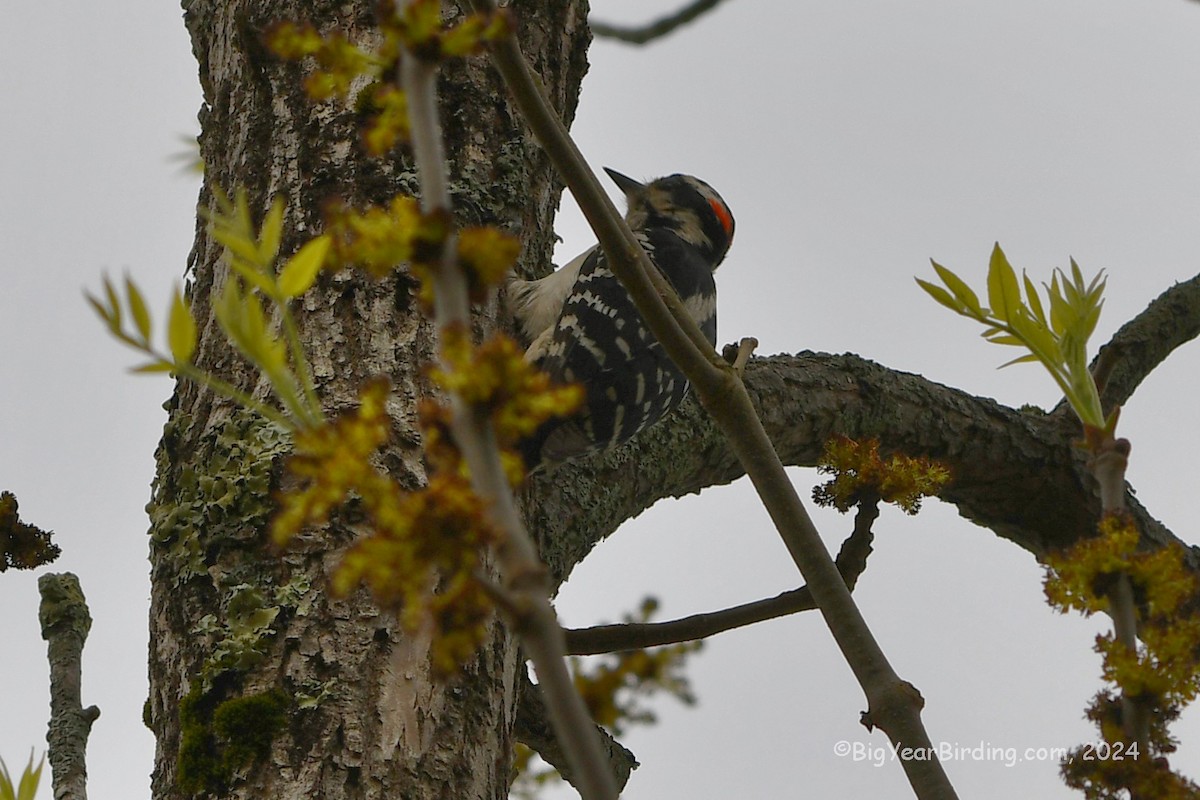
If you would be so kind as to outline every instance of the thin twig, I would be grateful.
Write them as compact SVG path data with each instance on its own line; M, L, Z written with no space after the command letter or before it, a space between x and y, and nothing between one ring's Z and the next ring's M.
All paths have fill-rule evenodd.
M643 26L620 26L597 21L588 21L592 31L596 37L610 38L629 44L642 45L669 34L678 28L694 20L718 6L724 0L694 0L690 4L673 13L660 18Z
M846 583L847 588L852 591L855 587L858 579L865 570L867 559L873 550L872 545L874 536L872 525L879 515L879 497L873 496L860 500L855 517L853 533L846 539L838 553L836 564Z
M816 605L807 587L799 587L771 597L711 612L701 613L673 620L653 623L619 623L593 626L586 628L565 630L567 650L570 655L595 655L674 644L702 639L721 633L768 620L815 609Z
M1148 375L1178 347L1200 336L1200 275L1176 284L1159 294L1140 314L1125 323L1099 351L1092 367L1105 412L1125 404ZM1053 413L1066 417L1072 412L1064 401Z
M1125 477L1130 449L1128 440L1110 438L1097 446L1098 451L1089 459L1089 468L1099 483L1102 509L1105 514L1123 514L1125 510ZM1120 573L1109 598L1115 639L1131 653L1137 653L1138 618L1131 578L1127 573ZM1136 743L1138 754L1148 754L1149 740L1150 711L1143 702L1123 691L1121 697L1123 731L1127 743Z
M277 298L282 324L295 372L301 384L304 400L300 407L307 423L315 427L323 422L323 414L321 402L318 396L311 366L306 356L300 338L299 331L286 299Z
M493 520L505 535L497 555L507 590L522 613L515 613L513 621L527 656L532 660L550 712L550 717L581 796L587 800L614 800L618 793L593 722L574 685L565 662L565 641L549 599L549 580L532 541L522 523L501 464L499 448L486 413L452 395L452 433L468 465L475 491L490 504ZM401 77L408 100L412 145L422 191L422 211L444 213L449 220L451 207L446 157L437 106L436 67L408 53L401 61ZM467 278L455 262L455 236L448 236L435 277L435 318L440 332L470 324Z
M740 340L736 354L732 363L732 367L739 377L743 376L745 367L753 353L759 344L758 340L753 337L745 337Z
M667 645L702 639L741 627L818 608L806 585L772 597L742 604L717 611L697 614L675 620L653 623L624 623L593 626L581 629L565 630L568 653L572 655L592 655ZM865 568L873 537L870 525L878 515L878 503L868 502L861 505L855 520L855 529L843 543L835 562L848 587L852 589Z
M86 746L92 725L101 714L97 706L81 707L81 666L82 652L91 624L91 618L77 577L71 573L41 575L38 584L41 600L39 611L42 638L48 642L48 657L50 670L51 717L47 736L53 780L54 797L58 800L87 800Z
M574 786L577 780L568 762L555 732L547 722L549 714L541 687L532 683L526 673L522 671L513 734L516 739L539 754L542 760L555 768L563 779ZM634 755L602 727L596 726L595 730L608 761L609 771L613 774L619 790L624 790L633 769L637 769L638 763Z
M915 792L922 798L956 798L918 714L923 703L918 693L892 669L852 598L768 439L742 382L731 367L714 352L665 279L652 265L594 176L546 98L541 83L532 72L511 35L493 45L494 60L527 121L597 235L613 271L624 284L647 325L668 354L689 379L701 403L717 423L751 479L788 550L806 580L830 630L868 698L867 719L885 731L895 746L923 754L919 759L902 759L902 765ZM471 0L476 11L494 12L493 0Z

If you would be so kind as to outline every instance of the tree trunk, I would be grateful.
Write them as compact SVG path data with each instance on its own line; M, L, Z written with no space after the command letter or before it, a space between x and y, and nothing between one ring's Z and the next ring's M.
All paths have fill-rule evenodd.
M362 592L337 601L326 593L325 575L361 527L352 507L283 553L270 552L265 535L289 442L277 429L186 383L177 389L158 454L158 473L152 502L150 695L145 715L159 742L152 790L156 799L197 796L293 798L498 798L506 795L521 659L511 635L499 622L465 675L446 686L431 680L426 640L402 635L392 614L379 612ZM849 356L799 355L754 360L745 376L769 434L786 464L811 465L828 436L879 437L886 449L937 457L952 466L955 481L944 497L965 515L1039 556L1090 533L1099 508L1094 483L1068 444L1078 431L1067 415L1020 412ZM373 1L183 0L204 91L201 148L207 171L200 206L213 207L213 187L244 188L259 216L277 195L288 201L284 255L319 229L322 205L334 198L358 207L419 190L409 155L374 160L363 155L353 103L310 104L300 86L307 67L278 61L265 50L261 33L277 20L307 21L361 43L374 40ZM414 402L430 390L420 370L433 351L433 331L411 302L412 282L404 271L380 283L349 273L325 276L294 308L327 411L353 408L360 383L379 373L392 378L393 442L379 460L405 486L416 487L425 479ZM743 475L727 445L694 403L624 448L535 479L525 496L527 516L557 581L620 523L663 497L690 493ZM485 58L448 64L439 80L455 207L461 223L497 223L523 238L522 273L547 272L560 187L541 151L512 111L504 88ZM572 117L585 64L587 0L515 0L510 4L525 51L564 117ZM1107 383L1106 403L1121 403L1168 352L1200 331L1200 285L1193 281L1170 289L1143 314L1109 343L1123 355ZM199 364L260 395L266 389L216 330L208 301L226 277L220 249L201 224L190 260L191 298L201 329ZM1146 538L1162 543L1175 537L1129 500ZM1200 572L1200 551L1192 550L1190 566Z
M513 636L499 622L465 675L445 686L432 680L425 640L401 633L393 614L378 611L362 591L340 601L327 596L325 576L358 527L351 510L282 553L272 552L265 538L287 436L192 384L178 386L160 447L152 504L150 694L145 716L158 741L153 785L155 799L197 796L296 798L497 798L506 797L520 659ZM371 159L362 152L352 103L310 104L300 85L308 65L280 62L265 50L261 33L276 20L310 21L324 32L337 29L356 42L373 42L373 2L185 0L184 8L203 87L201 151L206 168L200 207L213 207L213 188L245 188L259 217L277 195L287 200L284 255L319 228L322 205L336 198L358 207L418 191L410 156L402 147L392 158ZM411 280L402 272L381 283L348 272L324 276L295 309L325 407L333 413L355 406L357 386L372 375L385 374L392 380L393 441L380 460L404 486L418 486L424 478L414 404L429 388L420 371L433 352L433 332L410 299ZM504 88L485 57L446 65L440 84L455 207L463 223L491 222L521 234L523 272L542 273L548 269L560 186L541 152L510 108ZM571 119L586 64L586 1L527 0L511 4L523 45L564 117ZM257 395L266 389L216 330L209 301L227 274L220 247L200 224L190 261L190 297L202 333L197 362ZM237 749L232 741L261 743Z

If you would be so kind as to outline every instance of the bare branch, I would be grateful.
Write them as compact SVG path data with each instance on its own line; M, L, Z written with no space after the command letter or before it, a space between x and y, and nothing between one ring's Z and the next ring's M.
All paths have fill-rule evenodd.
M1093 365L1101 392L1101 399L1106 412L1127 402L1142 381L1175 349L1200 335L1200 275L1171 287L1150 303L1146 309L1120 328L1108 343L1101 348Z
M41 600L39 610L42 638L48 642L48 657L50 668L51 718L47 736L53 779L54 797L60 800L87 800L86 746L92 725L101 713L96 706L81 707L81 666L82 652L91 624L91 618L77 576L71 573L41 575L38 584Z
M589 25L594 35L603 38L609 38L629 44L642 45L672 33L676 29L698 18L718 6L724 0L695 0L679 10L643 26L620 26L597 21L590 21Z
M549 580L536 549L521 520L501 463L499 447L485 411L452 395L452 431L469 467L474 490L490 504L493 520L506 536L496 551L506 586L521 611L511 616L528 655L533 662L547 698L549 714L578 789L585 800L615 800L618 792L600 746L594 725L567 669L562 629L549 600ZM400 65L401 78L408 100L413 152L422 189L421 201L424 212L445 211L449 217L451 202L443 137L438 115L436 86L437 66L408 53ZM466 276L455 260L455 235L447 237L435 276L435 319L441 336L451 328L469 325L470 313Z
M702 404L717 422L752 481L792 559L806 579L828 627L867 697L869 718L885 732L894 745L932 754L932 744L920 718L921 699L912 687L895 673L860 613L788 477L738 375L712 349L664 276L655 269L578 151L521 52L513 36L494 43L493 58L525 118L596 233L611 268L629 292L639 312L664 350L688 378ZM914 790L922 797L956 797L939 760L905 760L902 766ZM472 0L476 11L494 11L492 0Z
M1100 487L1101 504L1105 513L1122 513L1125 509L1125 478L1130 450L1130 441L1106 435L1105 440L1094 446L1088 464ZM1136 653L1139 633L1139 623L1131 576L1123 571L1117 575L1115 587L1109 598L1109 612L1114 624L1114 636L1130 654ZM1122 725L1127 742L1135 742L1140 752L1150 752L1149 737L1150 722L1153 712L1147 697L1136 697L1122 687L1121 695Z
M1080 436L1077 421L1031 411L1019 411L909 373L896 371L851 354L804 353L752 359L746 368L745 382L781 459L790 466L814 466L831 436L877 437L888 449L937 459L949 466L954 480L939 498L956 506L960 514L1038 556L1066 547L1093 533L1101 511L1097 486L1087 469L1083 453L1071 445ZM551 476L539 477L529 491L540 498L539 507L530 509L529 526L538 533L542 554L560 581L594 545L661 498L685 496L739 479L746 474L718 429L695 402L689 401L661 424L639 435L637 440L607 456L571 464ZM1145 539L1157 545L1180 541L1130 495L1126 501ZM1194 568L1200 569L1200 550L1185 545Z
M737 345L726 345L722 350L722 356L732 367L739 377L743 377L746 364L752 356L759 343L755 337L743 337Z
M723 632L788 615L816 609L816 605L807 587L799 587L771 597L712 612L700 613L673 620L653 623L621 623L600 625L579 629L566 629L567 650L570 655L593 655L674 644L706 638Z
M553 728L548 724L549 714L541 688L530 681L527 674L522 673L514 731L516 739L538 753L544 761L554 767L563 779L577 788L577 778L570 766ZM619 791L623 790L632 772L638 765L635 756L602 727L596 726L596 731Z
M760 622L818 608L806 586L781 593L774 597L743 604L714 612L697 614L670 621L654 623L626 623L594 626L582 629L565 630L568 653L572 655L591 655L666 645L706 638L713 635ZM848 587L852 589L865 568L873 537L871 524L878 515L878 503L870 502L861 504L855 519L855 529L843 543L835 562Z

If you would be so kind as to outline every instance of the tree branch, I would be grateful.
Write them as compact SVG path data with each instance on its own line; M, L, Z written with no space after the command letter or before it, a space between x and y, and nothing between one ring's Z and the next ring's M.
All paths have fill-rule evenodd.
M549 600L550 584L534 544L523 524L501 464L499 448L486 410L465 402L456 394L450 398L453 435L469 467L473 488L489 504L493 521L505 536L495 551L507 589L517 598L519 609L511 618L548 697L549 716L580 794L586 800L615 800L618 792L600 746L595 727L566 667L563 633ZM421 203L424 213L443 212L450 218L451 202L444 139L439 120L436 88L437 64L425 62L413 53L406 53L400 64L401 81L407 95L413 152L422 189ZM469 328L470 312L466 275L455 260L456 238L453 233L446 239L435 276L435 318L441 338L453 330Z
M1036 556L1068 546L1094 531L1100 512L1099 489L1086 468L1085 455L1071 444L1080 437L1076 420L1016 409L851 355L808 353L751 359L745 373L745 382L780 458L790 466L815 466L826 441L835 435L879 438L886 448L938 459L949 466L954 478L940 499L955 505L962 516L1010 540ZM538 536L542 555L560 581L603 538L662 498L687 495L743 477L745 472L715 426L695 401L689 401L667 419L614 453L566 465L551 476L538 476L528 491L541 499L527 521ZM1127 504L1145 538L1158 545L1177 541L1188 549L1193 567L1200 571L1200 552L1181 542L1129 494Z
M510 36L495 43L492 57L522 113L578 203L600 241L611 268L628 291L644 321L675 364L684 372L705 409L713 416L752 481L787 550L807 582L828 627L868 700L867 725L880 727L895 746L933 754L932 744L919 716L923 701L914 688L895 673L863 618L790 481L753 406L741 377L715 353L665 278L653 265L588 167L525 60L514 38ZM922 798L957 797L939 760L932 756L927 760L905 759L901 765L915 792ZM472 0L476 11L494 12L492 0Z
M1125 478L1130 450L1130 442L1124 439L1113 439L1107 434L1104 441L1095 446L1088 464L1100 487L1101 507L1106 514L1122 514L1125 510ZM1132 655L1137 653L1138 615L1131 576L1127 572L1117 573L1115 586L1109 598L1110 607L1109 612L1113 620L1115 639ZM1139 753L1149 753L1149 736L1150 722L1153 712L1149 698L1135 696L1122 688L1120 701L1122 712L1121 718L1125 741L1136 743ZM1131 792L1132 800L1140 800L1140 792Z
M522 673L515 724L514 735L519 741L538 753L543 760L555 768L563 779L577 788L578 779L565 755L553 728L548 724L549 714L541 688L530 681L527 673ZM602 727L594 726L618 789L623 790L632 772L639 765L635 756Z
M81 707L81 664L82 652L91 624L91 618L77 576L71 573L41 575L38 584L41 600L39 610L42 638L48 642L48 657L50 668L51 717L47 736L53 779L54 797L58 800L87 800L86 746L92 725L101 713L96 706Z
M1103 382L1099 382L1102 403L1106 411L1126 403L1143 380L1175 349L1200 335L1200 275L1172 286L1151 302L1145 310L1121 327L1107 344L1100 348L1092 368L1109 363Z
M643 26L619 26L597 21L589 21L589 25L594 35L603 38L610 38L629 44L642 45L669 34L678 28L698 18L718 6L724 0L695 0L674 13L664 16Z
M713 635L760 622L817 608L810 591L804 586L775 596L713 612L697 614L675 620L655 623L624 623L565 630L568 653L572 655L591 655L666 645L706 638ZM855 517L855 529L841 546L836 563L848 587L852 589L865 568L873 537L871 525L878 515L878 502L864 502Z

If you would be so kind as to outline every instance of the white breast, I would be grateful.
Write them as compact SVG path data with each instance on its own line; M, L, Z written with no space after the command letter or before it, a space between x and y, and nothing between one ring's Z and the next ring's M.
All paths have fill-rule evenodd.
M553 273L541 279L532 281L512 280L507 284L507 305L517 320L525 337L530 340L536 340L548 331L552 330L561 312L565 302L576 282L583 263L600 245L594 245Z

